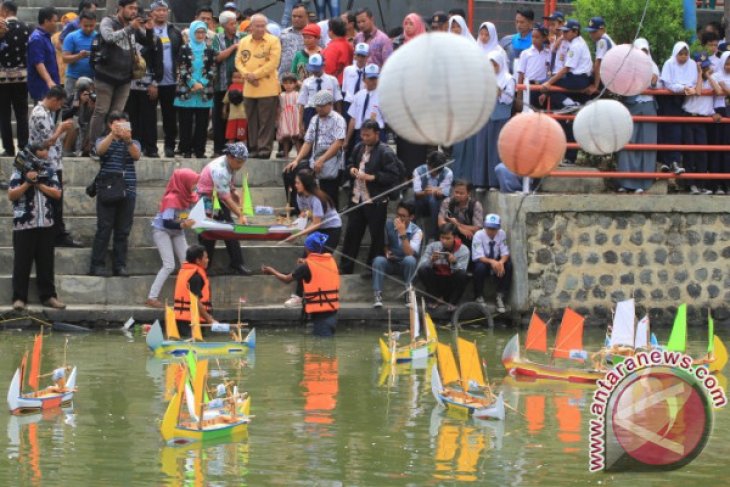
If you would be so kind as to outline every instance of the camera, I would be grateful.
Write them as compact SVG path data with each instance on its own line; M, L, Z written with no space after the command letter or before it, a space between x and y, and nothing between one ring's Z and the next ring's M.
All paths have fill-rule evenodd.
M14 167L20 172L23 179L29 182L46 184L50 181L51 175L49 171L45 166L42 160L33 154L31 148L27 148L17 153L14 162ZM27 174L30 172L37 172L37 178L33 180L28 179Z
M90 101L95 102L97 98L97 96L95 92L91 92L90 91L89 96Z

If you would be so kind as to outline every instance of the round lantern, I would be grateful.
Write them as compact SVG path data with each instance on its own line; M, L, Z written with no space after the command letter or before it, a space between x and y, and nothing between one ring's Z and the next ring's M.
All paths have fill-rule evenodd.
M604 155L618 151L630 141L633 130L633 123L631 115L627 108L618 101L602 99L584 106L578 113L573 124L573 130L576 141L584 151L596 155Z
M545 176L555 169L565 155L566 149L566 139L565 134L559 123L545 114L533 112L529 113L522 113L512 118L501 130L498 142L499 157L509 170L519 176L539 178Z
M601 62L600 69L600 76L603 83L611 92L625 96L638 95L650 86L653 74L651 58L643 51L629 44L623 44L610 49L605 55Z
M384 119L398 135L413 143L437 145L452 145L478 132L487 122L494 108L497 89L494 71L487 57L475 43L455 34L437 32L418 36L401 47L389 57L382 70L378 87L379 100Z

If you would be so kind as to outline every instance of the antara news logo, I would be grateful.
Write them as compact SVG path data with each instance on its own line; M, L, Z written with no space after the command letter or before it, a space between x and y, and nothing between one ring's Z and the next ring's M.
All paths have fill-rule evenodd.
M698 456L707 444L713 427L713 408L720 408L726 405L727 399L718 379L705 366L695 366L691 357L678 352L652 350L629 357L609 371L604 379L596 381L597 387L592 399L589 441L589 471L662 471L680 468L688 464Z

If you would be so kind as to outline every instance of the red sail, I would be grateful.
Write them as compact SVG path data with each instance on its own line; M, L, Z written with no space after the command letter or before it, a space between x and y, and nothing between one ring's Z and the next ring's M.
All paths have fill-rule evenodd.
M39 380L41 364L41 356L43 341L42 333L35 337L34 345L31 358L31 365L28 380L28 384L33 390L37 391L39 386Z
M544 353L547 352L547 324L533 311L527 334L526 345L526 350L540 351Z
M555 344L555 348L553 352L553 357L558 358L568 358L571 350L583 350L583 341L582 343L584 318L570 308L566 308L563 317L562 322L558 330Z

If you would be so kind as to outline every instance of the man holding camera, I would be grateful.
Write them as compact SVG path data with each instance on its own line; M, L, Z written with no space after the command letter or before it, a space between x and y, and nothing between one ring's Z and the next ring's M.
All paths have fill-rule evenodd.
M67 119L56 125L56 113L65 105L66 95L63 86L57 85L51 88L40 103L36 105L31 113L29 124L30 132L29 143L42 146L48 149L48 165L54 172L58 180L59 188L63 189L62 136L73 128L73 119ZM61 194L58 198L53 200L54 214L53 223L54 231L53 240L56 246L73 247L81 247L80 243L75 241L66 230L63 218L63 200Z
M0 131L4 151L1 155L5 157L15 155L15 149L11 122L14 111L16 121L18 146L21 150L28 143L28 113L27 60L26 53L30 32L28 26L17 19L17 6L13 1L5 0L0 7L0 73L0 127Z
M39 298L44 306L59 309L65 308L64 304L57 299L54 280L54 219L55 215L53 201L61 199L61 189L57 178L51 165L47 159L49 150L45 145L30 144L26 150L20 152L9 184L8 197L13 205L13 247L14 251L12 283L13 287L13 308L17 311L25 311L28 298L28 291L31 268L35 262ZM62 132L57 130L53 135L58 138ZM60 102L52 101L51 103L63 104L62 97ZM53 87L61 92L63 88Z
M464 291L467 283L467 276L466 271L470 257L470 251L456 235L457 229L455 225L448 223L439 227L439 240L433 242L426 247L420 260L417 274L424 286L429 302L428 308L435 309L440 305L445 304L450 312L454 310Z

